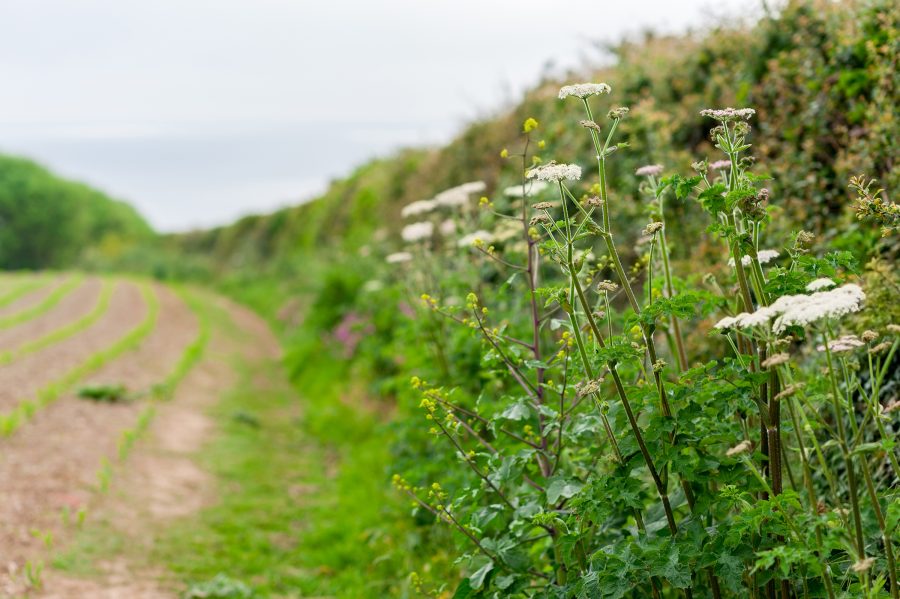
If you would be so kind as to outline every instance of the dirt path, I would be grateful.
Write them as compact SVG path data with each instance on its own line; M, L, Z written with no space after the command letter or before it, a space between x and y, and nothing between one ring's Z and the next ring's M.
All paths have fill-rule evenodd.
M5 412L13 408L21 401L32 397L45 385L62 376L94 353L110 345L141 321L147 308L135 283L122 282L114 292L106 313L92 326L70 338L23 357L10 364L0 366L0 412ZM27 341L24 330L12 343ZM40 321L47 316L42 314Z
M0 443L0 481L12 481L0 490L0 597L22 596L27 586L23 571L27 560L36 563L52 554L31 531L54 531L54 550L69 537L60 515L66 505L72 511L87 508L87 526L105 526L128 538L129 548L120 558L96 565L100 571L87 579L45 569L42 590L26 596L50 598L146 599L178 596L173 582L140 559L152 543L154 533L174 518L189 515L215 499L212 477L198 466L194 457L214 432L213 421L205 414L236 383L233 361L271 360L279 354L278 344L265 323L249 311L222 300L214 300L228 314L231 324L213 327L204 355L178 386L171 401L156 404L156 418L124 462L118 462L116 445L122 431L133 425L146 402L123 405L96 404L68 396L51 405L11 439ZM135 388L147 387L165 378L196 335L198 326L192 313L169 289L158 289L162 305L157 328L137 351L127 354L90 378L91 383L117 383L127 381ZM110 491L106 495L97 492L97 472L106 459L115 464Z

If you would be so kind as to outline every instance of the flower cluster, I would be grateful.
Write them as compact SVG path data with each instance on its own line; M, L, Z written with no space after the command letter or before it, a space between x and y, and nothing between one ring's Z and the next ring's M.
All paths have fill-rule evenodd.
M435 196L434 201L437 205L447 207L457 207L467 205L472 194L481 193L486 189L486 183L479 181L474 181L451 188L440 193Z
M781 254L776 250L770 250L761 250L757 252L757 258L760 264L767 264L776 258ZM746 255L741 258L741 265L748 268L752 263L752 256ZM733 258L728 260L728 264L731 268L735 266L735 262Z
M517 185L508 187L503 190L504 195L511 198L521 198L527 195L536 195L547 189L550 186L545 181L533 180L523 185Z
M413 257L411 253L407 252L398 252L387 255L385 259L387 263L392 264L402 263L406 262L411 261Z
M746 120L754 115L756 111L750 108L737 109L729 107L724 109L704 109L700 111L700 115L712 118L720 122L725 122L742 120Z
M663 171L663 166L660 164L654 164L650 165L645 165L638 168L634 173L638 176L656 176L660 175Z
M610 94L611 88L607 83L580 83L576 84L563 86L559 91L559 99L564 99L570 96L577 97L583 99L596 95L603 94Z
M434 230L434 224L427 221L423 221L421 222L413 223L404 227L401 232L402 239L407 242L412 243L423 241L432 237Z
M855 335L844 335L827 343L827 348L831 353L836 353L852 351L866 344ZM826 350L826 345L818 345L816 349L821 352Z
M577 180L581 178L582 171L580 166L572 164L562 164L550 163L529 170L526 174L527 178L532 179L537 179L541 181L553 181L558 182L566 180Z
M854 284L848 284L836 289L816 292L809 295L786 295L779 298L770 306L761 307L751 313L744 312L733 317L725 317L714 325L718 330L747 329L767 325L774 319L771 330L778 335L791 326L804 326L826 318L837 318L860 310L866 295L859 286Z
M828 278L820 278L811 282L806 286L806 290L813 292L819 291L830 288L835 286L835 282Z
M479 247L486 243L493 241L493 236L489 231L479 230L468 234L459 239L458 244L459 247L467 247L474 246Z
M419 216L430 212L437 208L438 204L433 200L418 200L406 205L401 211L401 216L405 218L413 216Z

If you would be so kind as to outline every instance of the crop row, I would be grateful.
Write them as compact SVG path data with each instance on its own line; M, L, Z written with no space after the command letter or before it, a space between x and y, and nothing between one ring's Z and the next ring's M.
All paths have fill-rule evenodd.
M135 426L122 432L118 444L118 456L120 461L126 460L134 444L146 431L156 415L156 404L160 401L167 401L171 399L178 386L204 355L210 337L211 325L208 309L198 297L179 287L176 292L190 307L198 319L198 331L196 337L185 348L177 363L161 383L154 386L151 396L153 400L144 407L139 415ZM102 474L107 468L102 467L98 479L103 480Z
M110 346L94 353L81 363L70 370L61 377L41 388L33 398L23 400L13 409L0 415L0 435L5 436L11 435L32 418L35 413L56 400L74 384L140 344L155 328L160 308L158 299L149 283L142 283L141 292L147 307L146 315L142 321Z
M26 342L15 348L0 353L0 365L7 365L19 358L38 351L69 338L91 326L105 314L109 306L113 292L116 287L110 280L104 280L102 289L95 305L91 311L75 321L62 326L37 339Z
M45 275L34 277L28 277L21 280L16 280L10 288L0 295L0 308L9 305L25 295L31 292L41 288L50 283L50 277Z

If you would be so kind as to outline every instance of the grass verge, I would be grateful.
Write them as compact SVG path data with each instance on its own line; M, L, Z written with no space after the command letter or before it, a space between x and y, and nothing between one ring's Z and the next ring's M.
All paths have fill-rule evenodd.
M287 381L282 365L271 360L239 365L240 382L213 411L220 433L204 450L199 460L219 481L219 503L171 527L158 539L153 554L155 562L164 563L189 589L216 579L219 574L250 585L256 597L290 597L323 596L346 598L404 596L407 576L416 558L410 542L418 532L401 526L385 527L386 522L409 521L395 516L409 507L390 487L386 467L391 461L387 432L378 417L345 397L351 377L345 366L323 353L306 366L297 382L304 395L302 402Z

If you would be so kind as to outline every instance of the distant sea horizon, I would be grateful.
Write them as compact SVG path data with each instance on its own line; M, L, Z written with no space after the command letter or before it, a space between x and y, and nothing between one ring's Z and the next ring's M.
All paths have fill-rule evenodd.
M239 218L310 201L326 189L330 181L346 175L366 161L406 147L432 145L448 141L458 128L446 123L373 122L265 123L188 123L178 124L118 123L0 124L0 153L29 157L62 177L84 182L134 206L159 233L181 232L230 224Z

